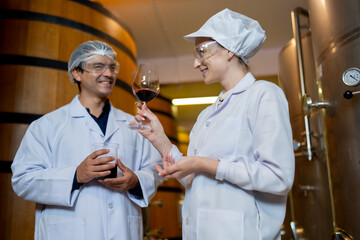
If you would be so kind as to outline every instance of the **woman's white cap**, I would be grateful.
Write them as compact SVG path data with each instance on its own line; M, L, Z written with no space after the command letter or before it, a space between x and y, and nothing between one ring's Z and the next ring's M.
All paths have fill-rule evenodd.
M195 38L200 37L208 37L213 39L225 48L232 52L243 60L247 65L249 57L251 57L260 49L266 38L265 32L261 27L258 22L248 17L228 9L224 9L211 17L198 31L184 36L184 39L188 41L195 42Z

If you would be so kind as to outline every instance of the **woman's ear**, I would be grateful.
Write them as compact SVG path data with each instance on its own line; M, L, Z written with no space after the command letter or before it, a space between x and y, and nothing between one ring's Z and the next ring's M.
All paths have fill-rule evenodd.
M227 53L228 59L228 61L232 61L231 60L234 56L235 54L230 51L228 51Z
M81 81L80 72L78 69L74 68L71 72L75 80L80 82Z

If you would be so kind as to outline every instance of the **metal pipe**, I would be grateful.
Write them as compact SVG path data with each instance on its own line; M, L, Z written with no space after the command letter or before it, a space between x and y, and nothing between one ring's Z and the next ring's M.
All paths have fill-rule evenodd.
M290 224L292 231L294 239L294 240L298 240L297 231L296 232L297 229L296 224L293 220Z
M293 34L295 40L297 52L297 56L299 72L300 85L301 89L301 96L307 95L306 94L306 90L304 76L304 69L303 64L302 49L301 36L300 32L299 17L300 14L303 15L308 18L309 16L308 12L304 9L303 9L299 7L294 9L291 13L292 22ZM307 150L308 160L311 161L313 157L311 146L311 139L309 123L309 119L308 115L305 115L304 118L305 128L306 146Z

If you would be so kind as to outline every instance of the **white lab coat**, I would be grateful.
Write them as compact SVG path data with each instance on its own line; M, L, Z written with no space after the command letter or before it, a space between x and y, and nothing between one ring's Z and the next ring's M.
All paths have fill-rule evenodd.
M87 239L97 240L104 239L138 240L142 239L142 224L141 207L146 207L155 192L160 180L153 165L154 160L161 162L160 155L153 146L136 131L130 129L126 126L133 117L111 106L105 137L97 123L93 120L76 96L71 103L34 121L29 127L16 154L12 167L13 174L12 179L13 188L17 195L25 199L36 203L35 239L61 240L70 239L82 240ZM93 180L85 184L78 190L72 191L73 179L77 167L91 152L91 145L95 142L103 142L118 143L120 147L119 156L124 165L134 171L138 178L143 192L143 199L139 199L128 192L117 192Z
M188 156L201 156L220 160L215 178L209 174L198 172L188 177L183 181L186 191L182 214L183 222L183 240L217 240L221 239L242 240L267 240L280 239L280 229L285 215L287 195L293 184L294 172L294 157L292 143L292 134L289 120L288 105L282 90L274 84L264 81L256 81L252 74L248 73L229 93L217 110L217 102L204 110L199 116L190 134L190 142L188 150ZM182 157L180 153L174 146L172 151L177 161Z

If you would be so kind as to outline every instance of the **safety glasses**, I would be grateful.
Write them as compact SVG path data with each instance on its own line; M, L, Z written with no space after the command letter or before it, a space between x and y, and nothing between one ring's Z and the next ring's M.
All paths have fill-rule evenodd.
M219 46L216 41L210 41L208 42L199 44L194 47L194 54L195 58L201 62L202 62L216 54L217 50L221 49L219 47Z
M100 62L90 63L92 62L85 62L82 68L85 71L93 73L98 75L102 74L107 71L108 68L112 74L117 74L119 73L120 65L116 60L114 63L108 65Z

